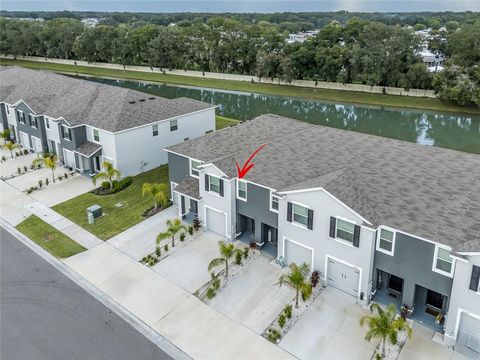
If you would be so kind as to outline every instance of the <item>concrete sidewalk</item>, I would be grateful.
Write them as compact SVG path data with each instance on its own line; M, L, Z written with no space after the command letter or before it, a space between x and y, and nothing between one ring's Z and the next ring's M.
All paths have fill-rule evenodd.
M86 248L90 249L98 245L103 244L103 241L89 232L64 217L40 202L33 202L25 206L25 208L38 217L55 228Z
M230 319L202 302L187 291L174 284L160 274L141 264L131 257L106 242L89 250L65 259L64 263L122 306L131 313L183 351L189 356L196 359L295 359L289 353L276 346L239 323Z

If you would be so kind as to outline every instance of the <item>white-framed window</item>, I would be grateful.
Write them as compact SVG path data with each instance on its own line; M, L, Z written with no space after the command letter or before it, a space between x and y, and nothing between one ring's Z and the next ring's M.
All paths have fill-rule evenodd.
M158 124L154 124L153 126L152 124L152 134L155 138L156 135L157 137L159 133L158 128Z
M378 236L377 240L376 249L379 251L393 256L394 252L395 240L396 232L393 231L388 229L382 228L380 228L378 232Z
M62 124L61 130L62 128L62 135L63 139L70 141L72 140L71 129L63 125Z
M209 175L209 191L219 194L220 194L220 178L219 178L215 176Z
M270 198L270 210L278 213L279 209L279 199L281 199L277 196L272 194L272 192L271 191Z
M47 129L50 129L50 123L48 118L46 116L45 119L45 125Z
M202 163L202 162L192 159L190 159L190 175L193 177L197 177L198 179L199 174L199 170L198 165L199 167Z
M432 270L439 273L449 276L453 276L454 261L450 254L450 250L446 248L437 245L435 248L435 252Z
M336 221L336 238L346 241L350 243L353 243L354 237L355 224L351 222L337 218Z
M23 124L26 124L26 121L24 112L20 110L16 110L18 118L18 121Z
M176 119L174 120L170 120L169 124L170 126L170 131L173 132L171 131L176 131L178 128L178 123Z
M99 130L97 129L93 129L93 139L95 142L99 142L100 140Z
M308 208L305 207L301 205L293 203L292 206L292 222L293 222L306 227L308 224Z
M29 119L30 126L34 128L38 128L37 118L31 114L28 115Z
M246 201L247 199L247 182L239 179L237 181L237 197L238 199Z

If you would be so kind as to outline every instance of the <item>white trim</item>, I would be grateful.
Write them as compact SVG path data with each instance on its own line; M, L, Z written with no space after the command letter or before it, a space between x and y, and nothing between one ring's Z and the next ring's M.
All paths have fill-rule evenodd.
M21 104L19 103L23 103L33 114L37 115L35 111L22 99L19 100L15 103L12 105L11 106L15 108ZM19 111L21 111L20 109Z
M277 195L274 195L274 190L270 190L269 205L269 210L273 212L278 214L279 213L280 201L281 197ZM278 200L278 209L273 209L272 207L272 203L273 197L277 198Z
M174 188L175 190L175 187L179 184L172 181L170 181L171 198L170 199L172 202L173 204L173 193L175 192ZM173 186L174 185L176 186Z
M313 272L314 266L314 248L308 246L296 241L283 236L283 243L282 252L282 256L285 260L285 242L288 241L294 244L304 248L311 251L311 265L310 263L311 272ZM302 264L298 264L296 265L300 265Z
M394 256L396 237L397 232L393 229L386 226L380 226L377 231L376 242L376 250L385 254L392 256ZM392 246L392 250L390 251L385 250L380 247L381 231L382 229L393 233Z
M449 335L449 337L455 339L456 342L458 334L458 333L461 317L462 313L466 313L465 314L474 318L478 320L480 320L480 315L475 315L477 314L472 313L467 310L460 308L458 308L457 312L457 316L456 320L455 327L454 335L452 336Z
M248 182L244 180L238 179L237 177L236 182L236 199L246 202L247 202L248 196ZM240 197L239 194L239 183L241 183L245 184L245 198Z
M227 217L228 217L226 212L222 211L207 205L204 205L204 218L205 228L208 229L207 218L207 209L210 209L219 213L223 214L225 219L225 234L222 235L226 238L229 236L227 236L228 222Z
M337 237L337 233L338 221L336 220L341 220L343 221L354 225L354 231L352 235L354 236L355 232L355 226L357 226L357 224L353 221L343 217L335 215L334 218L336 219L335 224L335 237L333 238L332 239L345 245L349 245L353 247L355 247L353 244L353 240L354 242L353 238L351 243L347 240L340 238Z
M92 142L99 144L101 143L100 140L101 140L100 137L100 133L98 128L91 127L92 133ZM99 141L95 140L95 131L99 132L98 133L98 137Z
M357 293L357 297L360 297L361 289L361 284L362 280L363 270L362 268L335 257L328 254L325 254L325 276L324 280L326 280L328 286L328 260L329 258L333 260L341 263L353 269L355 269L359 270L359 277Z
M199 168L201 168L205 169L205 167L210 166L214 167L216 169L224 176L228 178L228 176L221 170L215 165L212 163L204 163L200 165ZM183 156L185 157L186 156L182 155ZM214 176L216 176L215 174Z
M199 162L201 166L203 163L203 162L197 159L191 158L190 157L188 158L189 162L189 174L190 176L198 179L200 175L200 170L196 170L199 172L199 175L196 175L192 174L192 161Z
M451 278L453 278L454 274L455 264L456 259L451 256L450 257L452 258L451 269L450 273L447 272L437 268L436 265L437 264L438 250L441 248L450 252L451 248L444 246L439 245L435 245L435 249L434 254L432 265L432 271L433 271Z
M220 193L221 189L221 184L222 178L216 175L209 174L205 174L208 176L208 190L207 192L208 194L217 196L221 198L223 198ZM213 191L211 189L211 177L217 178L219 181L219 192Z

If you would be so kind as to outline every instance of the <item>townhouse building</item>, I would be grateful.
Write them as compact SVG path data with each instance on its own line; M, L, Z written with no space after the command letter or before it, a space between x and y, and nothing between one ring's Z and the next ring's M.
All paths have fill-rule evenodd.
M204 226L231 241L255 242L264 252L286 263L307 263L311 270L319 270L324 283L351 295L357 303L365 305L371 301L396 304L399 311L403 306L412 318L434 329L451 337L447 344L466 343L464 334L469 333L469 348L480 338L479 299L478 291L468 290L465 278L473 266L477 265L480 241L480 156L309 124L270 114L217 132L167 148L172 197L180 215L187 220L197 216ZM265 145L251 161L254 165L242 179L238 179L237 164L241 167L256 149ZM473 299L465 300L466 292ZM478 287L478 273L474 278Z
M45 71L38 71L17 67L0 67L0 130L10 128L11 138L19 143L25 148L38 153L48 152L55 153L64 165L88 175L93 175L101 170L103 161L109 161L125 175L134 175L166 163L168 158L162 148L198 137L215 130L215 107L210 104L186 98L167 99L124 88L78 79Z

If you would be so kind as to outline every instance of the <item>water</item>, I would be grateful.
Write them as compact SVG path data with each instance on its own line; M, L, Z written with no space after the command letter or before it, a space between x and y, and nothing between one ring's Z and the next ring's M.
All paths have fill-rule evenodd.
M480 115L461 115L445 113L438 113L406 109L400 109L333 103L290 97L192 87L97 78L87 78L94 81L138 90L167 98L172 98L184 96L191 98L218 105L217 113L229 117L242 120L251 119L259 115L267 113L273 113L305 121L313 124L317 124L423 144L480 154Z

